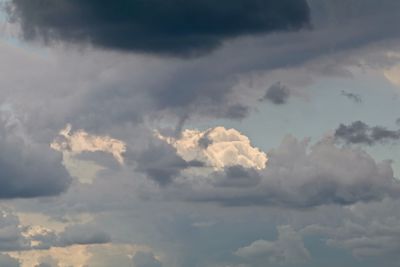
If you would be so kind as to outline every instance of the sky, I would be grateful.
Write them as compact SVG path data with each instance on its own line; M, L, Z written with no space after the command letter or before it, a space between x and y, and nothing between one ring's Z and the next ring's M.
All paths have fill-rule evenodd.
M0 267L322 267L399 267L400 237L400 35L398 30L400 2L394 0L142 0L0 0Z

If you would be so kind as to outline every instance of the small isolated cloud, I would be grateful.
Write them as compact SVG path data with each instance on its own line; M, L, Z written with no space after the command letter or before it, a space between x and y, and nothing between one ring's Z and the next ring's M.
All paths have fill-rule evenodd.
M54 140L51 144L51 148L63 152L69 152L75 155L85 152L102 152L109 153L121 164L125 163L124 162L123 154L126 152L126 145L123 141L112 138L108 136L102 136L92 135L88 133L83 130L78 130L74 132L71 132L71 125L68 124L65 128L59 132L59 137Z
M240 248L234 253L235 255L249 260L253 260L257 262L263 261L264 263L267 262L274 264L286 265L289 264L297 264L307 262L311 258L309 252L305 246L301 236L290 226L278 226L278 235L277 240L273 241L263 240L258 240L245 247Z
M356 103L362 103L362 99L360 95L358 94L353 93L344 91L343 89L341 92L341 95L346 97L352 101Z
M227 129L223 127L215 127L204 131L194 130L184 130L179 138L167 137L158 134L158 137L174 147L179 155L186 161L197 161L202 162L207 166L211 167L215 170L221 170L226 167L239 166L247 168L253 168L259 170L264 169L268 160L267 155L259 149L255 147L253 147L248 137L234 129Z
M360 144L373 145L377 143L382 143L392 141L396 141L400 139L400 130L390 130L384 127L380 126L370 126L365 123L361 121L357 121L347 125L341 124L336 130L334 135L336 139L344 142L350 144Z
M267 91L264 96L259 100L262 101L269 101L277 105L285 104L290 96L290 91L288 87L284 86L281 82L277 82L269 87Z
M142 1L125 1L121 0L81 2L83 1L49 0L44 6L40 0L12 0L11 14L20 21L25 39L43 38L47 41L60 40L75 43L90 43L98 47L126 51L136 51L180 55L197 54L206 52L218 46L225 40L245 35L258 34L299 29L309 24L309 8L306 0L221 0L217 2L210 0L193 0L187 1L169 0L167 4L164 0Z

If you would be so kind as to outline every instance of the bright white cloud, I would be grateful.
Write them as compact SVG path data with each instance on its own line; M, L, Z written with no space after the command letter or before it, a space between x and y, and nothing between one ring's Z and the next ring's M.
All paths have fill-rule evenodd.
M69 123L66 127L59 132L59 137L51 143L51 147L56 150L63 152L67 151L74 155L79 154L83 152L104 152L112 154L115 159L121 164L125 163L124 162L123 153L126 152L126 145L123 141L106 136L102 136L92 135L88 133L83 130L78 130L74 132L71 132L71 126Z
M184 130L179 138L163 136L157 132L157 136L171 145L177 150L177 154L187 161L191 161L195 160L203 162L216 170L220 170L226 167L238 165L248 168L254 168L260 170L265 168L268 160L267 155L259 149L252 146L249 138L238 131L234 129L227 129L223 127L215 127L204 131L194 130Z

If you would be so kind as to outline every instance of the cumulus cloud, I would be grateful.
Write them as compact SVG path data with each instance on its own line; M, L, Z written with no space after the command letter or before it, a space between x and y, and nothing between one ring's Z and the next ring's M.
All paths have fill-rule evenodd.
M311 258L310 254L303 242L302 237L290 226L286 225L278 227L278 235L277 240L273 241L263 240L259 240L255 241L249 245L238 249L234 254L240 257L248 259L258 259L258 261L266 261L270 263L283 265L292 264L298 264L306 262Z
M115 159L121 164L125 163L124 162L123 154L126 152L126 145L123 141L112 138L108 136L102 136L92 135L88 133L83 130L78 130L72 133L71 132L71 126L69 123L64 130L59 131L60 138L54 140L51 144L51 148L62 152L66 151L71 153L75 155L85 152L103 152L112 154Z
M370 126L365 123L361 121L357 121L347 125L341 124L336 130L334 135L336 139L344 142L350 144L360 144L373 145L377 143L381 143L391 141L396 141L400 139L400 130L390 130L384 127L380 126Z
M62 40L81 43L88 42L100 47L130 51L138 51L184 55L207 51L217 46L226 39L243 35L267 33L280 30L291 30L301 28L307 24L309 19L309 9L306 0L286 0L276 1L244 0L225 1L219 2L194 0L182 2L177 0L171 1L166 5L163 1L155 0L150 2L132 1L114 1L110 3L97 2L83 3L79 1L47 1L47 5L42 5L40 1L13 0L12 16L20 19L25 38L30 39L40 36L47 40Z
M268 160L267 155L259 149L255 147L253 147L248 137L234 129L227 129L223 127L215 127L204 131L194 130L184 130L179 138L170 137L166 137L159 134L158 137L174 147L179 155L186 161L191 161L196 160L204 163L215 170L221 170L225 167L236 166L241 166L247 168L264 169Z
M175 197L180 196L187 200L196 201L206 201L219 203L230 206L251 205L282 206L296 208L304 208L332 204L343 205L380 200L386 197L396 198L400 196L400 184L395 177L389 161L377 162L369 155L360 149L354 149L347 147L337 147L332 140L324 139L312 146L309 145L307 140L299 141L293 137L287 136L279 147L269 152L269 162L266 168L255 172L254 169L224 169L205 176L199 175L193 178L187 177L177 180L179 191L171 190Z

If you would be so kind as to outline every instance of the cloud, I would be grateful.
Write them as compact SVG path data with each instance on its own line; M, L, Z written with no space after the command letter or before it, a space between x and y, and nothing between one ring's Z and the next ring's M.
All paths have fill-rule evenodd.
M60 267L59 262L52 257L50 256L45 256L47 257L43 257L40 259L40 263L35 266L36 267Z
M57 152L51 150L47 144L37 143L31 139L17 122L2 113L0 120L0 167L1 171L0 186L0 198L4 199L15 198L29 198L45 196L53 196L58 195L66 190L71 182L71 178L61 162L61 155Z
M323 205L349 205L360 202L378 201L388 197L398 198L400 194L400 184L395 177L389 161L377 163L370 155L360 149L336 146L332 140L324 139L310 147L307 140L299 141L288 135L279 147L269 152L269 165L264 169L256 171L250 168L224 169L207 175L187 176L175 180L177 190L169 189L164 193L190 201L213 202L229 206L280 206L298 209L307 208Z
M400 80L399 76L400 70L400 65L396 65L385 69L384 71L384 75L388 81L392 83L392 84L396 86L400 86Z
M20 264L18 260L5 254L0 254L0 266L5 267L20 267Z
M30 243L24 236L23 230L20 226L19 218L14 214L10 211L6 209L1 209L0 226L0 251L22 250L29 247Z
M334 222L330 222L324 223L316 220L313 225L308 225L302 230L302 234L314 236L325 236L326 244L332 248L339 248L349 252L358 260L366 259L371 260L375 258L381 262L385 262L385 265L394 266L398 263L400 248L400 229L399 224L400 220L399 213L399 200L386 199L379 202L364 204L363 203L357 204L345 210L341 211L340 219ZM322 211L324 214L328 211Z
M362 99L360 95L344 91L343 89L341 92L341 95L346 97L352 101L356 103L362 103Z
M361 224L347 221L341 226L335 229L336 234L327 239L327 244L334 247L337 247L351 251L354 256L358 258L366 258L396 254L400 251L400 246L398 245L400 241L400 229L398 225L399 221L394 219L395 218L390 219L387 217L379 221L374 220L366 224Z
M286 225L278 227L278 235L277 240L273 241L263 240L259 240L255 241L249 245L238 249L234 254L240 257L248 259L256 259L264 261L274 264L286 265L289 264L300 264L309 261L311 257L303 242L302 237L290 226Z
M202 162L207 166L211 167L216 170L220 170L225 167L234 166L241 166L247 168L264 169L268 160L267 155L259 149L252 146L249 138L238 131L234 129L227 129L223 127L215 127L204 131L194 130L184 130L179 138L170 137L166 137L159 134L158 137L174 147L179 155L186 161L192 161L194 160Z
M54 149L62 152L66 151L70 152L75 155L79 154L83 152L104 152L112 154L115 159L121 164L125 163L124 162L123 153L127 152L126 151L126 144L119 140L112 138L108 136L100 136L92 135L82 130L75 131L74 133L71 133L71 125L68 124L65 129L61 130L59 133L61 138L57 139L52 142L50 146Z
M392 141L396 141L400 139L400 130L389 130L385 128L380 126L376 126L372 127L361 121L357 121L347 125L341 124L336 130L334 135L336 139L344 142L350 144L360 144L373 145L377 143L382 143Z
M134 267L162 267L162 263L158 260L157 260L152 252L144 252L140 251L136 253L133 258Z
M217 3L209 0L202 1L194 0L184 2L177 0L171 1L167 4L159 0L154 0L150 2L132 1L94 2L84 3L80 1L47 1L46 5L42 5L40 1L20 0L13 0L12 15L20 20L25 38L30 39L41 37L48 41L53 39L79 43L88 42L100 47L129 51L136 51L182 55L203 53L216 47L226 39L244 35L269 33L274 31L299 29L308 24L309 16L309 10L306 0L284 0L278 1L247 0L221 1Z
M277 105L285 104L290 96L290 92L289 88L281 84L281 82L277 82L269 87L266 93L263 98L260 99L260 101L264 101L268 100Z
M170 184L175 177L179 176L182 171L191 167L200 167L204 164L196 160L189 160L187 161L177 154L174 148L167 144L160 142L158 139L159 142L152 143L144 150L137 155L134 159L137 165L137 170L146 174L150 178L155 181L160 185L164 186Z
M63 232L59 234L57 243L54 245L62 247L69 246L77 244L80 245L101 244L110 243L111 239L109 235L102 231L97 229L95 226L86 224L75 224L77 225L68 226Z
M70 224L63 231L58 232L40 225L22 225L22 224L18 216L13 212L7 209L1 209L0 226L0 251L18 251L41 250L45 250L56 247L67 247L77 245L105 244L111 242L110 236L106 233L98 229L95 225L89 224Z

